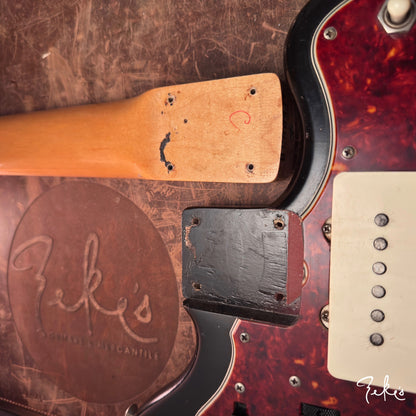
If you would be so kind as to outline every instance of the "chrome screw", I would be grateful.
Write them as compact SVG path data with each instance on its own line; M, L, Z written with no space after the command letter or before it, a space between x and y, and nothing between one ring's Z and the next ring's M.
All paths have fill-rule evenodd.
M243 343L248 343L250 341L250 337L248 333L244 332L240 334L240 341Z
M352 146L346 146L342 151L342 156L343 158L348 160L353 158L354 157L356 153L356 149Z
M291 376L289 379L289 382L292 387L299 387L301 385L301 381L299 377L295 376Z
M329 241L331 241L332 231L332 218L328 218L330 219L327 219L322 227L322 231L324 235L325 238Z
M324 32L324 38L327 40L334 40L337 36L337 30L333 27L328 27Z
M237 392L241 394L245 392L245 387L243 383L239 382L235 384L235 388L236 392Z
M328 329L329 327L329 305L326 305L321 309L320 314L320 319L323 326Z

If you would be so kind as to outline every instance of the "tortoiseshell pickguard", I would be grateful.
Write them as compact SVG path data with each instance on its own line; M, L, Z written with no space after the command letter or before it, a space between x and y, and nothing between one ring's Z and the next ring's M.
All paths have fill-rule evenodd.
M309 279L303 289L300 320L293 326L287 329L240 320L234 330L235 362L231 375L218 396L202 415L209 416L232 414L234 402L245 403L249 416L270 415L299 415L301 402L339 410L342 416L364 415L416 415L416 395L405 393L405 401L399 401L393 396L370 396L368 405L365 399L366 389L357 387L355 383L334 379L327 371L327 351L328 333L319 320L321 308L328 303L330 245L324 238L321 227L331 215L333 178L339 173L346 171L414 171L416 167L416 26L407 34L396 37L387 34L376 18L384 0L356 0L347 2L327 19L317 33L316 56L334 113L336 140L334 159L330 175L317 203L304 221L305 257L309 270ZM357 150L356 156L349 160L342 158L342 150L350 144ZM324 38L324 30L331 26L337 29L337 37L331 41ZM288 381L291 376L298 376L302 385L293 388ZM241 343L239 337L243 331L251 335L248 343ZM238 381L245 385L245 393L237 393L235 386Z

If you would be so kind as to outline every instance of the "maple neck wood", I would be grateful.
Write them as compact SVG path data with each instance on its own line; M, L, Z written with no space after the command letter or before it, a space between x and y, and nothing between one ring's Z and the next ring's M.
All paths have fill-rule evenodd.
M157 88L131 99L104 104L88 105L2 117L0 119L0 175L24 175L137 178L159 180L253 183L271 182L276 179L279 167L282 137L282 100L279 78L274 74L261 74L227 79Z

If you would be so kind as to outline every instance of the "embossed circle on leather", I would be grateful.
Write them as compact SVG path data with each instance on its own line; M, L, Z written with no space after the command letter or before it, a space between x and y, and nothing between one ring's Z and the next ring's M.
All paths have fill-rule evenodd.
M158 232L146 215L128 199L110 188L92 183L75 181L62 184L44 193L33 202L24 215L16 231L10 253L8 271L9 294L14 320L22 341L39 369L65 391L87 402L110 403L126 400L140 394L155 381L167 363L174 345L178 324L179 306L176 279L168 252Z

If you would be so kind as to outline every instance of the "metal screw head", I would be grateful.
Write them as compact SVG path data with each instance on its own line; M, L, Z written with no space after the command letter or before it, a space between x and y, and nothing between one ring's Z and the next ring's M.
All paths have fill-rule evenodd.
M381 322L385 319L385 315L384 312L378 309L376 309L372 311L370 315L373 321L377 322Z
M380 346L384 343L384 339L382 335L378 333L372 333L370 337L370 342L375 346Z
M384 297L386 293L386 289L383 286L379 285L375 285L371 290L372 295L377 298L382 298Z
M324 235L325 238L329 241L331 241L332 229L332 218L328 218L325 222L322 227L322 231Z
M243 383L239 382L235 384L235 388L236 392L237 392L241 394L245 392L245 387Z
M379 275L383 275L387 270L387 268L385 264L381 262L377 262L373 264L372 269L375 274Z
M343 158L348 160L353 158L356 154L356 149L352 146L346 146L342 151L342 156Z
M379 237L380 238L376 238L373 243L374 248L380 251L384 250L387 248L388 244L387 240L385 238Z
M337 30L333 27L330 27L326 28L323 35L326 40L334 40L337 36Z
M241 342L244 343L248 343L250 341L250 337L248 333L244 332L242 332L239 337Z
M389 221L389 217L385 214L383 213L379 213L381 214L377 214L374 219L375 224L380 227L383 227L387 225Z
M329 327L329 305L326 305L321 309L320 314L320 318L322 325L328 329Z
M289 384L293 387L300 387L301 383L301 381L299 377L295 376L291 376L289 379Z

